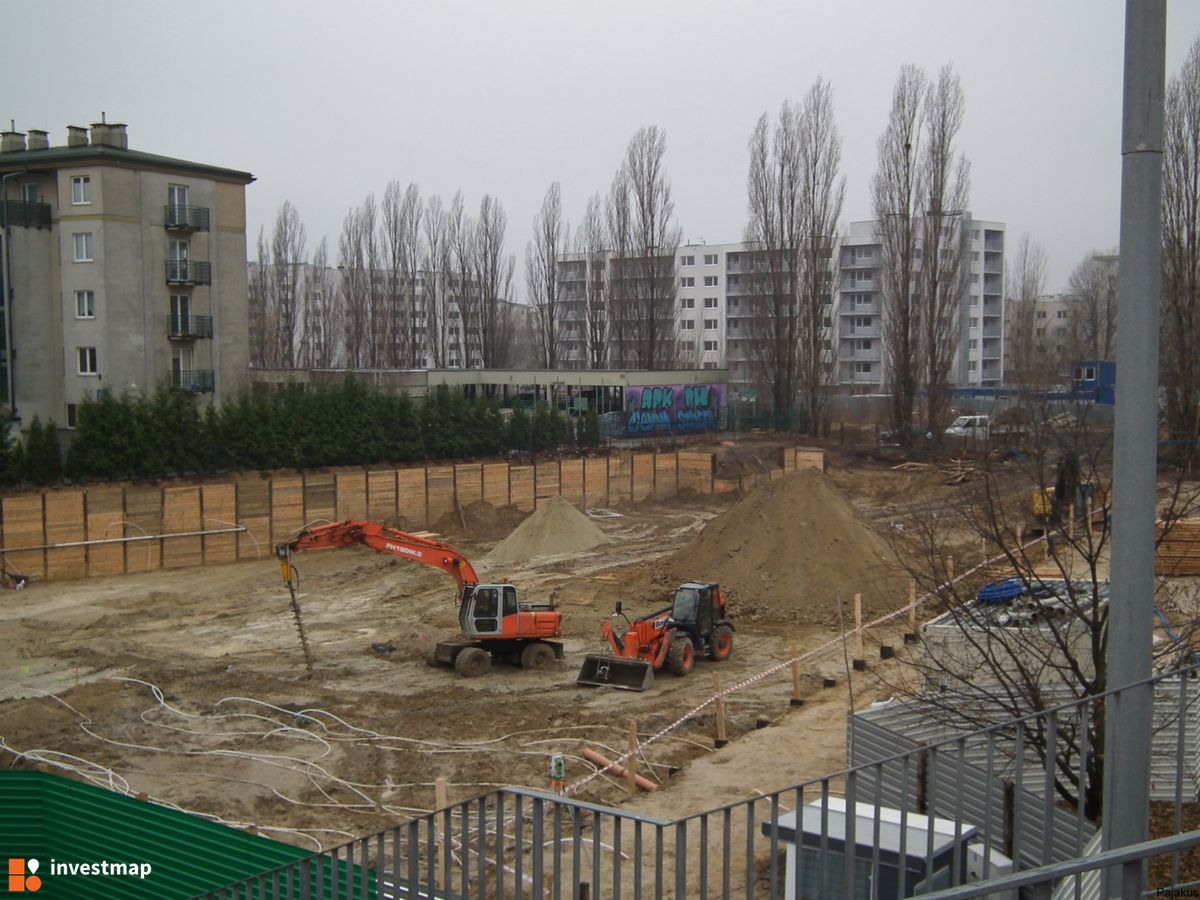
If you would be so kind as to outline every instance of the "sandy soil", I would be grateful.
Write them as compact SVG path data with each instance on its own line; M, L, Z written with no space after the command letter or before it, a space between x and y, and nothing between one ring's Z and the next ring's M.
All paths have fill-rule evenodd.
M556 599L563 611L567 659L546 674L500 664L485 678L468 680L424 664L421 647L456 630L453 582L440 572L357 548L311 552L297 556L304 619L316 664L309 679L278 567L268 554L259 562L64 583L43 583L0 595L0 733L8 764L52 763L95 781L237 824L254 824L265 834L305 846L330 846L433 807L435 778L448 778L451 801L506 784L546 788L550 753L567 754L569 785L594 774L578 752L584 745L614 756L624 752L630 718L644 739L684 720L644 748L650 774L663 785L655 794L630 799L617 781L600 776L579 787L580 797L671 818L842 768L849 696L840 644L803 664L804 706L791 707L791 676L787 668L735 694L728 701L730 744L716 751L712 708L687 716L713 694L715 674L728 688L788 658L790 644L814 648L835 635L829 614L798 616L754 593L752 580L730 591L729 610L737 629L734 657L725 663L701 662L686 679L661 673L653 690L639 694L574 685L584 655L605 650L598 627L620 598L630 613L648 612L668 602L664 578L743 578L726 567L777 568L798 592L805 577L851 592L857 553L874 567L881 553L865 522L885 516L888 501L913 502L918 485L939 496L946 488L890 469L857 481L834 471L840 490L821 483L821 504L842 504L832 539L813 510L804 513L804 529L789 529L797 495L788 494L783 510L765 505L769 491L738 498L684 498L671 505L637 504L586 522L609 540L589 550L490 563L487 555L520 521L512 512L470 507L449 540L475 560L482 578L514 581L527 599ZM701 549L708 523L747 514L757 502L774 518L765 562L753 532L743 531L738 552L689 576L677 567ZM878 700L880 668L902 666L905 652L896 629L874 637L897 647L898 660L884 664L870 645L871 670L853 677L855 706ZM821 541L804 572L782 564L780 540ZM838 677L836 690L820 687L825 675ZM739 616L739 592L753 615ZM857 539L871 545L869 557L855 548Z

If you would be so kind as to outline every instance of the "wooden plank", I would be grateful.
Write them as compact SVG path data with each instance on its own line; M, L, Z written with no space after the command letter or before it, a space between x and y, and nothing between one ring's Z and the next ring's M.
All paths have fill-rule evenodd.
M4 556L10 571L37 578L46 578L45 554L42 549L12 552L11 548L38 547L46 543L44 529L43 506L43 496L40 492L35 494L26 494L4 497L0 509L2 513L4 547L10 549Z
M256 476L252 476L235 482L237 515L236 522L248 530L237 535L238 559L260 559L273 554L273 544L271 538L270 481Z
M47 543L71 542L76 543L86 539L86 527L84 511L84 495L82 491L50 491L45 494L45 530ZM47 579L79 578L87 575L86 550L84 546L47 550L46 557Z
M535 470L533 466L515 466L510 468L510 485L511 505L521 510L532 512L535 508Z
M510 502L509 493L509 465L505 463L491 463L482 465L483 499L496 508L508 506Z
M305 525L304 508L304 485L302 476L276 476L271 479L271 536L270 541L272 545L288 540L296 535Z
M543 498L560 495L560 488L559 465L557 461L542 462L535 465L535 493L537 498Z
M305 473L303 477L304 517L304 525L323 524L334 521L338 518L336 504L336 475L331 472L319 472L317 473Z
M804 448L797 448L794 452L794 467L797 469L816 469L823 472L826 471L826 458L824 450L820 449Z
M196 486L182 487L168 487L163 490L163 530L167 534L202 530L200 488ZM201 536L164 539L162 547L162 564L164 568L172 568L201 565L203 561L203 540Z
M647 499L654 496L655 482L654 454L634 454L632 458L633 476L632 499L636 501Z
M237 501L235 484L229 483L223 484L206 484L201 487L202 521L205 530L228 528L237 526ZM236 561L238 535L233 533L204 536L202 543L203 556L206 564L222 564Z
M367 516L370 520L383 522L391 520L398 515L397 471L393 470L375 470L367 473Z
M88 487L85 492L86 517L86 534L89 541L124 537L124 489L118 486ZM123 574L125 570L126 547L122 544L100 544L87 547L87 575L92 576Z
M559 466L559 493L577 506L584 505L585 496L584 483L584 460L580 458L562 459Z
M454 483L459 507L465 507L483 499L483 466L479 464L461 464L454 467Z
M455 467L452 465L427 467L428 518L424 525L428 527L445 515L455 512Z
M608 483L609 505L618 505L625 502L629 502L632 498L632 456L627 453L608 457Z
M409 529L428 527L426 487L426 470L423 468L399 469L397 473L398 483L397 514Z
M604 458L593 458L584 458L585 506L607 507L609 503L608 478L608 460Z
M679 461L679 491L693 491L703 494L710 494L714 492L715 455L711 453L692 451L680 451L678 455Z
M162 534L162 488L130 486L125 491L126 528L125 536L130 537ZM133 573L152 571L161 568L161 542L156 540L130 542L126 547L126 572Z
M653 454L654 474L654 496L660 499L667 499L675 497L678 493L678 459L675 452Z
M367 506L367 473L360 469L338 471L335 476L336 482L335 486L336 500L335 516L336 520L357 519L370 519Z

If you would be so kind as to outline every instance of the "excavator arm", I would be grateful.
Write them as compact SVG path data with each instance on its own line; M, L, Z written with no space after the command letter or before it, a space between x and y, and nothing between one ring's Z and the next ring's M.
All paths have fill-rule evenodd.
M454 548L430 538L398 531L376 522L353 520L343 521L304 529L294 538L276 546L276 555L280 562L283 579L290 588L294 582L291 561L292 554L298 551L361 544L379 552L393 555L442 569L454 578L459 590L459 598L464 600L480 581L470 561Z

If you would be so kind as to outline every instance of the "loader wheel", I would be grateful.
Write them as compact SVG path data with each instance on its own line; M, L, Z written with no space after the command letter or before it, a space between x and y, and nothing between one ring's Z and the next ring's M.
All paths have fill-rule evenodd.
M467 647L460 652L456 658L454 664L456 670L461 677L474 678L483 676L490 670L491 662L490 656L487 651L477 647Z
M528 670L541 670L549 667L555 658L553 648L544 642L535 642L527 645L522 649L520 656L520 663L522 668Z
M733 630L727 625L718 625L713 630L710 642L709 656L711 660L720 661L726 660L733 654Z
M685 637L673 640L668 649L666 662L671 672L677 676L687 675L692 669L694 662L694 649L691 640Z

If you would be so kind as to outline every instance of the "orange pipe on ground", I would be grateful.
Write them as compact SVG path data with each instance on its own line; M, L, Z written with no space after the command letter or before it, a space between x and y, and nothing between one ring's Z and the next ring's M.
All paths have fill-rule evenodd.
M601 771L609 771L619 777L625 777L627 773L626 768L608 759L599 753L590 749L585 748L580 751L584 758L602 767ZM654 782L640 775L635 775L635 781L638 787L646 791L655 791L657 786Z

